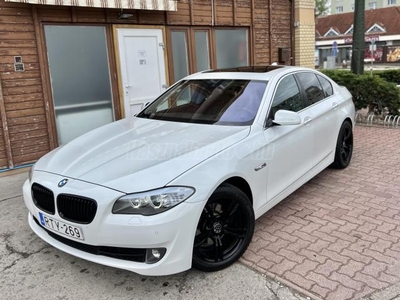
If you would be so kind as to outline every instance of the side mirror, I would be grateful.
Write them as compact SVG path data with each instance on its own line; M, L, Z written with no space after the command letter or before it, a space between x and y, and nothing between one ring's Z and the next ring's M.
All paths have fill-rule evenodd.
M281 125L300 125L301 123L301 119L298 113L292 111L284 110L278 110L275 114L274 123Z

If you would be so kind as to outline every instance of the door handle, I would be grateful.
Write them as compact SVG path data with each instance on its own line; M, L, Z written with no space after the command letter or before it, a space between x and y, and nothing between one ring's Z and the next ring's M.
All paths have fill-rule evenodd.
M333 109L336 110L338 108L339 104L335 102L332 104Z
M306 117L304 120L304 124L306 125L310 123L312 120L312 118L310 117Z

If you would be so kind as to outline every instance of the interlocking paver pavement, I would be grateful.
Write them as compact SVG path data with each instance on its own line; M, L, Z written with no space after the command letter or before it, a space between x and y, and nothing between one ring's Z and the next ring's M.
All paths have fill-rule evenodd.
M374 128L357 126L354 131L355 147L351 165L346 170L337 170L327 169L264 215L257 222L253 240L241 261L247 265L282 280L290 283L322 299L358 299L400 282L400 129Z

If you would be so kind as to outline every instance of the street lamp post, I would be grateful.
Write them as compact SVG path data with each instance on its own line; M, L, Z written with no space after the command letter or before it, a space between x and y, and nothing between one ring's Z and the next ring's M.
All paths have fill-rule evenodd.
M371 62L370 73L372 77L373 66L374 58L374 51L376 47L375 40L376 39L371 39L370 52L371 50Z

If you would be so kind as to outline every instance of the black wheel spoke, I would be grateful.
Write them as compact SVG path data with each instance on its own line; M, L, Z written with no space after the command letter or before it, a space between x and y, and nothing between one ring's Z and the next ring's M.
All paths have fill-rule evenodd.
M213 208L211 204L207 204L204 209L203 212L204 212L207 219L211 220L213 217Z
M226 226L224 228L224 233L230 236L232 236L241 239L245 238L247 231L247 229L245 228L237 228Z
M209 237L211 232L209 231L201 233L195 237L194 247L198 247L202 245L207 241Z
M223 249L221 237L219 235L214 237L215 256L215 262L222 261L223 259Z
M250 242L254 229L254 213L249 199L236 188L227 184L223 184L215 192L204 207L200 217L194 239L193 256L193 266L202 270L219 270L231 264L238 259L247 247Z

